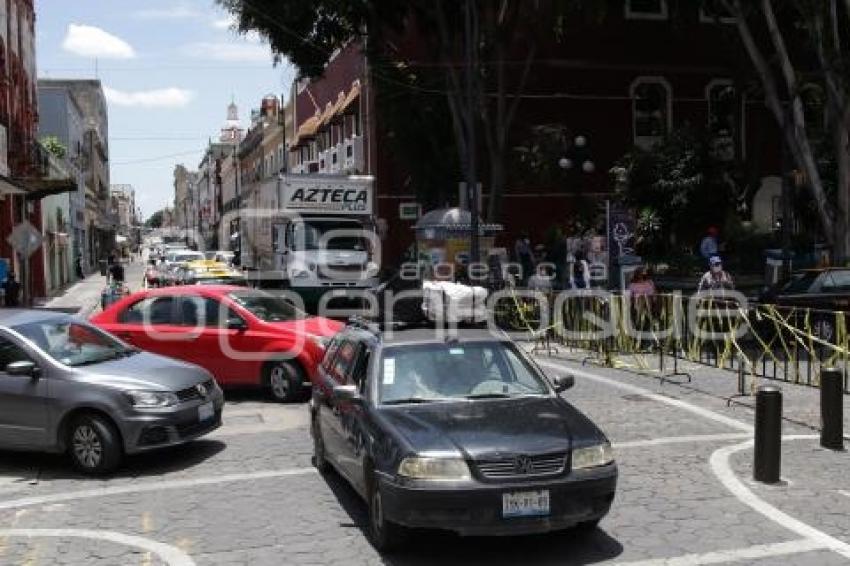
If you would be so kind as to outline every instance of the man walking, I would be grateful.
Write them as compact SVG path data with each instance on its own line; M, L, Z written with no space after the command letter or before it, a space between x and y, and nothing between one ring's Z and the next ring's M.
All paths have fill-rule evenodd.
M723 269L722 261L720 257L715 255L711 257L709 261L710 267L708 271L703 275L699 282L697 292L707 291L730 290L734 290L734 284L731 275Z

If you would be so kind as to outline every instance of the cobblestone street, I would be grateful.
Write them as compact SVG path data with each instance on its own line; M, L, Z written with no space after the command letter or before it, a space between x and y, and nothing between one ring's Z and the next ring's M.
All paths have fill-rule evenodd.
M577 385L565 395L604 429L614 443L620 470L620 486L611 514L592 533L569 532L518 538L464 538L433 532L419 533L402 553L382 558L364 536L365 507L350 488L334 474L323 476L312 469L306 405L272 405L255 392L229 391L223 429L184 448L130 458L118 475L105 481L78 477L60 457L5 453L0 458L0 564L190 565L259 564L580 564L604 562L654 564L776 563L837 564L850 561L850 485L841 470L847 469L848 454L820 450L810 428L785 424L783 484L767 487L752 482L751 409L727 406L714 396L614 370L589 369L551 358L538 358L547 372L565 364L575 372Z

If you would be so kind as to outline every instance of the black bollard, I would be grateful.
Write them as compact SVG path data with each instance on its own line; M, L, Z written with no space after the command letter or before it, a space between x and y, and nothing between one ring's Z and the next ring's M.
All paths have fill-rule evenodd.
M843 381L844 377L842 371L834 368L822 368L820 375L821 403L821 417L822 427L820 443L822 447L833 450L843 450L843 404L844 400L843 387Z
M765 483L776 483L780 480L781 464L782 394L780 387L769 385L758 387L756 397L754 467L754 480Z

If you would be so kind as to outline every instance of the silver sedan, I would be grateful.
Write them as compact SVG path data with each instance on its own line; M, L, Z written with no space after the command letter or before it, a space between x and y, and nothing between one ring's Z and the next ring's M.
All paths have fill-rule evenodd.
M120 464L124 455L185 443L204 435L220 426L224 395L211 374L200 367L136 349L82 320L63 314L43 310L1 309L0 314L0 449L67 453L76 467L86 473L101 474L110 472Z

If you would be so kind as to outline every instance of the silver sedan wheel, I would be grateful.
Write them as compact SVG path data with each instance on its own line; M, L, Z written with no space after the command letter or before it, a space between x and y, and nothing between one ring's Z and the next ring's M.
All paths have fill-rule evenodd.
M88 468L95 468L100 464L103 453L103 447L100 439L96 432L88 425L80 425L75 430L72 439L73 450L76 458L80 464Z

